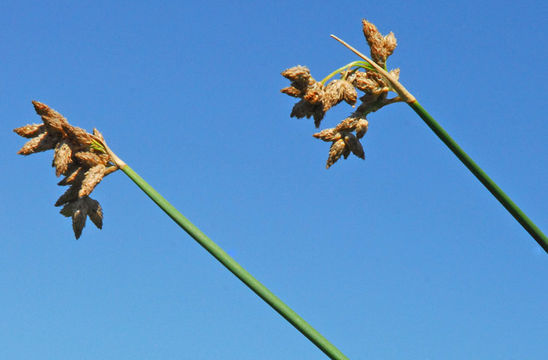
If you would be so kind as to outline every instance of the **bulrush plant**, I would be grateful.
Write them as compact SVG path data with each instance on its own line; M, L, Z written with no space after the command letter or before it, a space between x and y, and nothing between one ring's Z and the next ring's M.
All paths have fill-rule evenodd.
M508 197L469 157L398 81L400 69L387 70L386 61L395 50L397 43L393 33L382 36L374 25L363 19L363 31L370 48L373 61L336 37L331 35L363 59L354 61L336 70L320 81L315 81L307 67L297 66L284 71L282 75L291 81L290 86L282 89L283 93L300 99L294 106L290 115L299 118L313 118L316 129L320 126L327 111L343 101L352 106L360 103L351 114L337 125L313 134L318 139L331 143L326 168L330 167L342 157L346 159L351 154L364 160L365 154L361 141L368 130L368 115L392 103L405 102L411 107L486 187L526 229L548 253L548 239ZM30 139L17 153L24 155L50 150L54 151L53 166L58 177L63 176L58 185L68 187L54 205L61 207L60 214L71 218L75 237L80 238L88 216L99 229L103 224L103 213L99 202L89 196L104 177L118 170L124 173L169 216L184 230L224 266L305 336L331 359L348 359L345 355L248 272L176 209L110 149L101 133L95 128L92 134L72 125L59 113L40 102L32 101L36 112L41 118L43 123L23 126L14 130L18 135ZM389 98L390 92L396 92L395 96Z
M138 186L168 215L184 230L223 265L298 330L331 359L348 359L345 355L295 312L249 273L213 241L194 225L113 152L107 145L103 135L95 128L91 134L82 129L71 125L61 114L42 103L33 101L36 113L41 116L43 124L33 124L13 129L18 135L31 139L17 152L23 156L48 150L54 150L53 163L57 177L64 175L59 185L69 187L56 201L55 206L62 207L60 213L67 217L71 217L74 233L77 239L81 236L87 217L101 230L103 222L103 213L99 202L89 196L104 177L118 170L122 171Z
M337 69L320 81L316 81L307 67L299 65L283 71L281 75L291 81L290 86L282 89L281 92L300 99L293 107L289 116L299 118L313 118L315 127L319 128L327 111L343 101L354 107L359 96L360 103L350 115L333 128L328 128L314 134L315 138L331 143L326 164L328 169L341 158L347 159L350 154L354 154L357 158L365 159L365 153L361 141L368 129L369 123L367 117L385 106L395 103L404 102L408 104L440 139L495 197L525 229L546 252L548 252L548 238L502 190L462 149L430 114L421 106L415 98L399 81L400 69L387 70L387 60L393 53L397 45L397 40L392 32L384 36L379 32L375 25L364 19L361 24L365 39L370 48L370 58L366 56L336 36L330 35L363 60L354 61ZM394 97L388 98L390 92L396 93ZM330 80L337 75L338 79Z

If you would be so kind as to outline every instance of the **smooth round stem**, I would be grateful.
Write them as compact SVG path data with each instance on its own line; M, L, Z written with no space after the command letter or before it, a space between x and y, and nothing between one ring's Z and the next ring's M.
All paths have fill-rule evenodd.
M464 151L429 113L416 101L408 104L424 121L430 128L442 141L494 196L537 242L548 254L548 238L533 222L510 198Z
M340 360L348 358L317 331L262 284L256 279L214 242L210 239L184 216L163 197L155 190L140 176L116 156L115 164L120 165L120 169L138 186L169 216L195 240L229 270L262 299L267 303L313 343L330 358ZM110 157L114 154L108 149Z

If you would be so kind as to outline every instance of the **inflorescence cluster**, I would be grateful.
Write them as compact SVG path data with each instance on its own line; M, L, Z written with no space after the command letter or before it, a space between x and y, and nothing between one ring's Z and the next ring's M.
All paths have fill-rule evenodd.
M290 116L298 118L313 118L316 129L320 126L325 114L329 109L343 101L354 107L358 99L358 90L364 93L359 99L361 103L350 116L339 123L336 127L323 130L312 136L331 143L326 167L328 168L342 157L347 158L351 153L364 160L364 151L360 140L365 134L368 128L367 115L389 104L403 100L398 96L388 99L388 92L392 90L388 81L381 76L373 67L363 61L356 61L345 66L321 81L317 81L312 77L308 68L304 66L296 66L281 72L283 76L291 81L291 85L280 92L302 99L294 105ZM386 60L393 52L397 45L396 38L392 32L383 37L373 24L362 19L363 32L371 50L371 57L376 64L386 70ZM399 77L399 69L395 69L388 72L396 81ZM332 76L340 73L340 79L334 79L325 84Z
M93 134L87 133L84 129L70 125L63 116L43 103L32 101L36 112L42 118L43 124L32 124L13 129L18 135L30 139L17 153L23 155L28 155L48 150L54 150L52 166L56 169L56 176L65 176L57 185L70 187L56 201L55 206L63 206L60 212L64 216L72 218L73 229L76 238L79 238L85 225L87 216L100 229L102 228L103 214L99 202L89 197L94 188L100 183L103 177L115 171L118 167L113 164L105 149L104 138L98 130L94 129Z

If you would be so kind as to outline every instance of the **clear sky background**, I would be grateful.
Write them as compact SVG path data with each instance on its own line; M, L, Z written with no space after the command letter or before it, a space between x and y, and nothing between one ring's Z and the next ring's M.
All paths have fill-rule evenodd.
M62 192L51 166L52 151L23 158L15 153L25 143L11 129L40 121L30 102L35 98L60 111L75 126L101 129L112 149L199 227L351 359L546 359L548 322L548 256L405 104L395 104L369 116L370 128L364 139L366 161L352 157L324 170L329 145L313 138L313 120L289 118L294 100L278 91L289 83L279 72L297 64L308 65L316 79L357 58L329 37L332 32L368 53L361 29L361 18L372 20L384 34L394 30L399 44L387 67L401 67L401 81L460 144L544 231L548 231L547 161L548 7L544 1L271 1L267 2L95 1L4 1L0 7L1 200L0 220L0 359L321 359L325 356L174 224L121 172L106 178L92 194L102 204L105 216L102 232L89 223L78 242L74 238L70 222L52 205ZM327 115L322 127L333 127L352 110L343 103Z

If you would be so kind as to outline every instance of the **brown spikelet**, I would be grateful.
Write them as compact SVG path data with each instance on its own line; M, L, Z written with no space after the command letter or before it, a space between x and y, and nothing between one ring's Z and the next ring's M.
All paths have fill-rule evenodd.
M307 87L306 92L303 97L304 100L312 104L316 104L321 103L323 99L325 94L324 91L323 86L320 82L316 82Z
M46 131L45 125L43 124L30 124L14 129L13 131L19 135L26 138L33 138Z
M345 80L333 80L326 86L325 90L325 94L323 98L323 105L324 103L323 111L325 112L342 101L344 100L351 105L355 105L357 98L357 93L355 89L352 84Z
M82 207L78 207L75 211L72 217L72 221L73 229L76 239L80 239L79 238L85 226L87 215Z
M351 153L351 151L349 147L347 146L345 146L343 150L342 155L344 159L347 159L348 157Z
M60 213L66 217L71 217L72 219L73 231L77 240L81 235L82 231L85 226L87 214L87 208L86 204L83 199L78 199L69 203L68 203L61 209Z
M358 89L366 93L373 94L377 94L383 91L387 86L383 80L381 75L375 72L362 72L358 71L349 77L349 81Z
M79 162L88 167L93 167L99 164L103 163L103 161L100 156L90 151L82 151L74 153L74 156Z
M75 181L58 199L55 204L56 207L59 206L72 202L78 199L78 194L81 184L81 182L77 182Z
M93 140L92 136L83 129L78 127L72 126L67 123L67 125L64 129L70 139L74 142L81 145L88 146L92 144Z
M102 223L103 213L100 204L95 200L86 196L66 204L61 210L60 213L66 217L72 217L73 229L76 239L80 238L83 228L85 227L86 219L89 216L93 223L100 229L102 228Z
M281 75L295 83L300 83L306 85L311 76L309 69L307 67L299 65L291 68L287 69L281 73Z
M326 167L327 169L331 166L337 161L338 161L341 156L343 153L346 146L344 139L340 139L334 142L333 142L331 146L329 151L329 155L328 159L326 163Z
M87 205L88 212L87 213L91 220L96 226L97 228L102 229L103 221L103 214L102 209L98 201L95 200L88 197L86 197Z
M83 176L84 172L85 173L86 169L79 166L74 165L74 163L71 163L71 165L67 171L67 175L58 183L59 186L63 186L72 184L79 176Z
M290 96L299 98L303 96L304 94L303 90L297 88L292 86L288 87L287 87L280 90L281 92L286 94Z
M331 129L326 129L321 131L321 132L313 134L313 137L320 139L327 142L331 142L336 141L342 138L341 133L335 131L334 129L330 128Z
M56 144L54 155L53 165L56 169L56 175L58 178L61 174L65 174L67 172L68 168L72 161L72 151L70 145L66 141L62 141Z
M362 21L362 29L367 42L371 49L371 55L372 59L382 67L385 63L381 61L380 54L384 41L383 37L377 29L375 25L369 22L365 18Z
M400 70L401 69L397 68L395 69L394 69L389 72L395 80L399 80Z
M323 111L323 104L312 104L302 99L301 101L297 102L294 106L290 115L291 117L302 118L306 117L307 118L314 117L315 126L318 128L325 114Z
M350 82L346 81L343 80L343 100L350 105L354 105L356 103L357 99L357 92Z
M334 129L334 131L339 132L350 132L354 131L356 124L359 122L360 118L351 116L345 119L338 124Z
M70 126L65 118L60 114L46 105L37 101L32 101L35 108L36 113L40 115L46 127L50 133L61 135L64 135L64 126Z
M346 145L351 152L358 157L362 159L365 159L364 151L362 146L358 139L354 135L350 133L346 133L344 137L343 138Z
M101 164L98 164L87 171L83 180L82 185L77 196L82 197L89 195L100 181L103 179L105 171L105 165Z
M29 140L18 152L18 154L25 155L29 155L31 154L48 150L55 148L56 144L59 139L58 137L51 134L47 132L44 132Z
M72 214L73 216L75 210L76 202L72 202L64 205L62 209L60 211L61 214L66 217L72 217Z
M368 129L368 121L365 119L359 119L355 127L356 135L357 138L360 139L364 136Z
M383 46L385 54L385 58L388 58L393 52L397 46L397 41L395 36L393 32L390 32L388 35L384 36L383 41Z
M364 35L371 49L371 57L376 63L382 67L384 67L387 59L393 52L397 45L397 41L394 34L391 32L387 35L383 37L378 30L375 25L364 19L362 21Z

